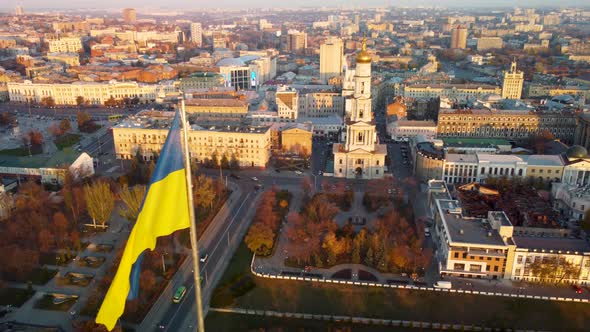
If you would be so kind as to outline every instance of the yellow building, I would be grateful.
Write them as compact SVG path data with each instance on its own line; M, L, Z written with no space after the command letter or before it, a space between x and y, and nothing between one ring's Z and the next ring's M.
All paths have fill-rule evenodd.
M48 45L49 53L64 53L71 52L75 53L79 52L83 50L81 39L78 37L61 37L63 38L51 39L47 41Z
M312 135L313 133L310 126L306 126L301 124L297 124L297 125L283 129L281 132L281 150L285 152L294 153L298 155L307 156L311 155L312 147Z
M186 111L191 119L207 121L212 121L239 120L245 118L248 112L248 104L246 101L238 99L219 99L188 99L185 104Z
M205 162L212 159L216 154L218 162L225 155L228 160L236 160L241 167L265 167L270 157L271 139L270 127L223 126L206 128L196 125L192 125L188 133L189 151L192 159L199 163ZM113 127L113 135L116 158L121 159L132 159L139 154L144 161L154 160L164 144L174 112L143 111L125 120Z
M62 63L68 66L80 66L79 54L77 53L48 53L46 57L49 61Z
M517 71L517 65L515 61L512 61L510 71L504 73L504 77L502 89L502 98L509 99L520 99L521 97L524 80L524 73L521 71Z
M122 100L126 98L139 98L140 102L154 102L161 96L176 92L176 89L172 83L154 84L150 85L146 84L140 84L136 82L118 82L114 80L107 83L95 82L75 82L70 84L36 83L27 80L23 82L8 82L7 85L10 101L25 103L40 103L44 97L52 97L57 105L76 105L78 96L83 97L85 102L94 105L99 105L103 104L112 97L116 100Z
M451 99L455 99L459 101L481 99L486 96L492 94L500 95L502 91L500 87L489 85L463 84L416 84L403 87L401 92L404 98L441 98L445 97Z

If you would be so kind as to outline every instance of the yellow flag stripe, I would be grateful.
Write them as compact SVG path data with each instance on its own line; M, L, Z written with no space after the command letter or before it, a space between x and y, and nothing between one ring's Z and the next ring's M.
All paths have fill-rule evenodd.
M185 169L180 169L169 174L161 180L151 184L137 221L129 237L118 269L97 315L96 322L104 324L109 331L113 329L117 321L124 311L126 299L130 289L130 275L132 266L143 251L147 249L154 250L157 237L168 235L178 230L190 227L187 190L186 186Z

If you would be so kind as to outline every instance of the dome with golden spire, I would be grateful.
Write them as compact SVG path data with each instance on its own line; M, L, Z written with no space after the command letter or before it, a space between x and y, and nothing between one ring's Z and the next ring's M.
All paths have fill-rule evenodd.
M366 47L366 37L363 37L362 50L357 54L356 59L356 63L370 63L372 62L372 58L370 54L367 52Z

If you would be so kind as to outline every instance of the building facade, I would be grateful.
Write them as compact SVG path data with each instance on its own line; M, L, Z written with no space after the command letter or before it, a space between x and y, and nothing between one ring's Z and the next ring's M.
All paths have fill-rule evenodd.
M346 126L346 134L344 143L337 143L333 145L334 163L334 177L370 179L382 178L384 175L385 157L387 153L386 145L377 144L377 140L375 124L372 114L371 81L371 56L366 50L366 41L363 41L363 47L356 57L356 67L354 81L354 93L351 99L351 111Z
M521 97L524 80L524 73L517 70L517 65L515 61L511 62L511 67L509 71L504 73L504 76L502 90L502 98L507 99L520 99Z
M172 83L156 84L151 85L141 84L134 82L118 82L113 80L107 83L81 82L75 82L71 84L33 83L31 81L17 82L8 82L7 87L10 101L25 103L40 103L45 97L51 97L57 105L77 105L77 99L80 95L87 103L94 105L102 105L112 97L116 100L120 100L137 97L142 103L155 101L162 96L171 93L175 93L176 89Z
M340 76L342 75L343 67L343 42L340 38L334 37L329 37L326 41L320 45L320 80L325 83L327 83L329 78Z
M48 47L48 53L77 53L83 50L81 39L78 37L60 37L62 38L50 39L47 41Z
M461 25L457 25L451 32L451 43L450 48L455 49L465 49L467 44L467 29Z
M332 92L311 92L300 95L299 102L300 114L305 114L306 117L316 118L317 117L326 117L334 115L343 116L344 110L344 99L340 93Z
M136 10L133 8L125 8L122 10L122 14L124 23L131 24L135 23L137 19L137 17Z
M192 159L199 163L209 161L216 155L218 161L225 157L229 160L236 160L241 167L265 167L270 157L271 139L270 127L219 126L206 128L193 124L188 132L189 152ZM138 155L145 161L154 160L159 153L166 139L173 116L173 112L156 112L144 111L135 116L130 117L119 124L113 127L113 135L116 159L132 159Z
M202 45L202 27L201 23L198 23L194 22L190 24L191 34L191 40L197 47L201 47Z
M294 89L282 86L277 91L275 95L275 101L277 106L277 110L279 118L286 119L294 120L298 118L299 114L299 97L298 92Z
M238 122L245 118L248 112L248 104L246 101L238 99L223 99L213 98L211 99L188 99L185 103L185 109L190 118L198 122L204 121L207 122L218 122L231 121Z
M574 136L577 121L574 113L565 111L561 112L543 112L481 109L473 109L471 110L440 110L438 117L438 127L437 131L439 137L471 137L517 139L525 139L531 135L538 134L548 131L556 138L567 144L571 144L574 140Z
M400 94L405 98L423 99L440 98L446 98L460 102L469 100L473 101L477 99L481 99L491 94L500 95L502 90L500 87L488 85L462 84L413 84L413 85L400 86Z

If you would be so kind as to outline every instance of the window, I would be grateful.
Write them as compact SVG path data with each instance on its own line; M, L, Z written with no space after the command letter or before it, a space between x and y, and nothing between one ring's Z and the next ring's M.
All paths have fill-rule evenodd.
M343 160L341 158L339 161L340 166L341 165L342 165Z
M377 167L378 166L379 166L380 161L378 159L376 162Z
M520 254L517 258L517 262L518 264L522 264L523 260L523 256L521 255Z
M462 258L465 258L463 259L467 258L467 253L463 253Z
M457 252L454 253L454 258L459 258L459 253ZM589 262L590 262L590 260L586 261Z
M520 267L519 269L518 267L515 271L515 275L518 276L520 275L521 271Z
M494 266L494 272L498 272L498 266Z

